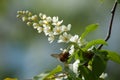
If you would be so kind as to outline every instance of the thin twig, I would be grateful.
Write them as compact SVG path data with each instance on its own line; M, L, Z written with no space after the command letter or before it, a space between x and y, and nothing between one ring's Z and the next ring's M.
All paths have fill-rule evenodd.
M105 39L106 43L109 39L110 38L112 29L113 21L116 9L118 3L117 0L115 0L115 2L111 11L111 17L110 24L108 28L108 32L106 37ZM102 43L98 48L99 49L101 49L103 45Z

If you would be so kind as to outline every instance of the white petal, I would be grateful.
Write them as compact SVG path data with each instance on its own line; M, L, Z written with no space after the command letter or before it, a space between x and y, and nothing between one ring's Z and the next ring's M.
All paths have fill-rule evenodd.
M41 33L43 29L42 27L38 27L37 29L39 34L40 33Z
M50 36L49 38L48 36L48 40L51 44L54 40L56 38L54 36Z
M51 34L51 27L46 25L42 26L44 27L43 30L46 36Z
M54 24L55 23L58 22L58 17L56 17L54 16L52 20Z
M74 46L73 44L70 48L69 53L72 54L73 54L75 49L74 50Z
M66 33L65 31L62 36L61 34L59 37L58 43L64 42L68 43L71 37L71 35Z
M49 23L50 21L51 23L52 19L51 17L47 17L46 19Z
M44 14L42 15L42 19L46 19L47 16Z
M77 35L75 35L71 37L70 40L72 42L76 42L77 43L79 39L79 36Z
M73 64L73 72L77 74L78 74L78 68L80 61L81 60L76 60Z
M68 24L67 27L67 31L70 31L71 27L71 24Z
M107 73L102 73L100 76L100 78L104 79L108 76Z
M55 26L56 27L52 30L54 31L54 35L60 35L58 34L62 33L61 27Z

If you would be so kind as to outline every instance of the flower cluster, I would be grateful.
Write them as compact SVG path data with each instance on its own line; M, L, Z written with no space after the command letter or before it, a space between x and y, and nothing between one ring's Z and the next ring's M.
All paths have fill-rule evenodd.
M72 35L67 32L70 31L71 27L71 24L69 24L66 26L67 25L62 25L63 21L64 20L58 20L60 19L56 16L52 17L48 16L45 14L40 13L38 17L38 15L33 15L31 12L27 11L18 11L17 14L18 14L17 17L22 19L22 21L27 23L28 26L34 26L32 27L38 31L38 33L44 32L45 36L49 37L48 38L48 40L51 44L55 39L56 37L54 36L59 36L58 43L65 42L65 43L72 42L73 42L79 45L80 46L82 46L84 44L84 40L83 42L81 41L79 36L77 35L72 36Z
M68 42L69 38L70 40L71 35L66 32L70 31L71 27L71 24L66 25L68 26L62 25L63 20L60 21L59 18L54 16L55 17L51 17L44 14L40 13L38 17L38 15L32 15L32 13L28 11L19 11L16 13L18 13L17 17L22 19L22 21L26 22L28 26L32 25L34 29L35 29L39 32L38 33L44 32L45 35L48 36L48 40L50 43L54 41L56 35L60 35L59 39L61 39L57 42L61 43L59 42Z

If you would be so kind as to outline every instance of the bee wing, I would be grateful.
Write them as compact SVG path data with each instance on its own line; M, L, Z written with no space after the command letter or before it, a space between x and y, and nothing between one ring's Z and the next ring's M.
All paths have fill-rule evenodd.
M59 56L59 54L51 54L52 57L58 58Z

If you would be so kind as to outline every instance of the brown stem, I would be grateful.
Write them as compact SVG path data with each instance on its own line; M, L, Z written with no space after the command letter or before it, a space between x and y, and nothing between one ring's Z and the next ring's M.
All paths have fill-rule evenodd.
M111 11L111 16L110 25L109 26L107 35L105 39L106 43L108 41L111 35L112 28L113 22L114 17L116 9L118 3L117 0L115 0L115 2ZM98 48L99 49L101 49L103 45L102 43Z

